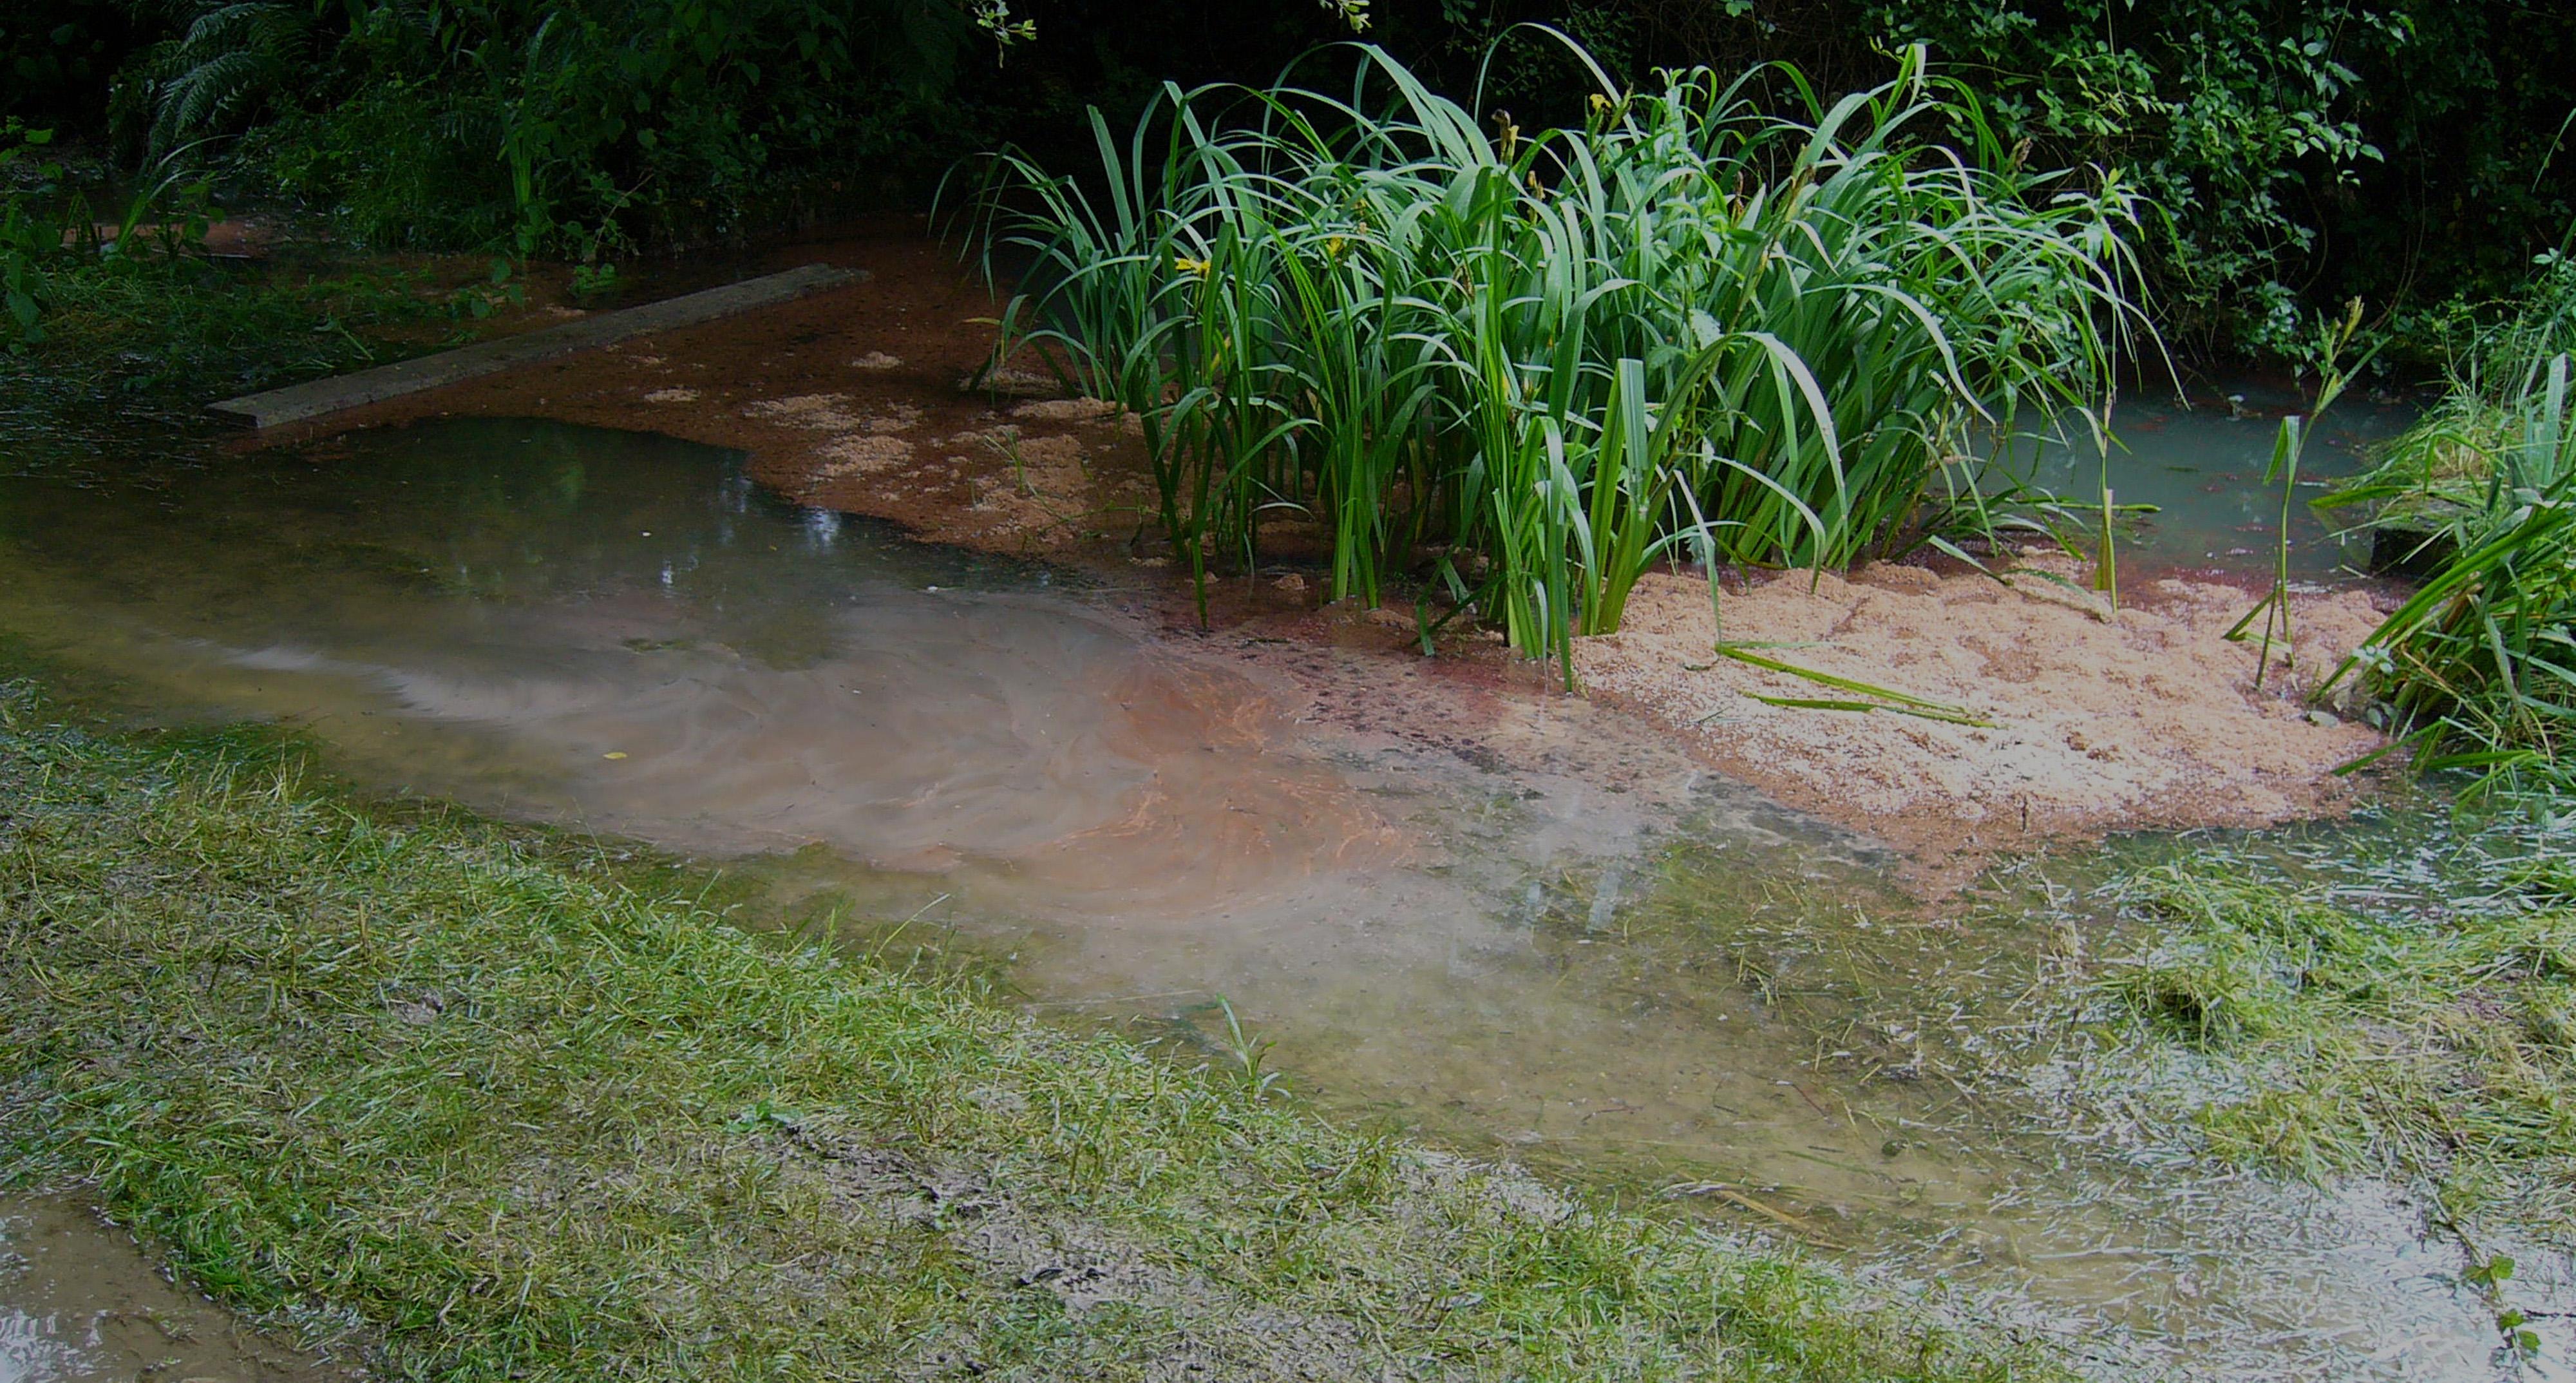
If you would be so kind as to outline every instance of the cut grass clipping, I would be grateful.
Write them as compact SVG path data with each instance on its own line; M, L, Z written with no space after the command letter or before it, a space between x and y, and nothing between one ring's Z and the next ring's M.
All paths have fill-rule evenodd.
M1947 1319L1939 1302L1861 1288L1781 1251L1559 1195L1519 1176L1391 1140L1346 1135L1221 1073L1187 1070L1118 1040L1060 1033L986 1002L971 988L754 938L681 896L639 896L582 846L449 813L360 810L299 784L290 762L246 768L235 751L105 741L45 725L25 695L0 694L0 1171L9 1182L78 1181L223 1300L339 1341L387 1377L461 1379L1227 1378L2041 1379L2052 1366Z
M1762 669L1788 675L1859 696L1836 698L1805 698L1768 695L1748 691L1744 694L1766 704L1785 707L1835 710L1862 713L1885 711L1971 727L1994 728L1994 723L1966 707L1938 701L1754 654L1740 645L1721 643L1713 648L1718 655Z
M2197 1129L2221 1160L2313 1178L2360 1172L2427 1184L2457 1223L2498 1222L2561 1244L2576 1244L2576 909L2562 890L2507 887L2475 909L2357 904L2252 876L2235 864L2207 860L2149 870L2123 881L2118 894L2160 929L2145 947L2098 969L2088 992L2107 1006L2113 1047L2099 1069L2119 1077L2114 1103L2155 1123Z
M1880 88L1827 101L1785 66L1729 78L1699 67L1622 90L1578 46L1562 41L1598 85L1582 125L1533 131L1438 95L1383 49L1348 44L1314 61L1353 60L1347 86L1166 89L1122 141L1095 111L1098 175L1078 183L1011 153L997 155L975 206L987 243L1030 265L1006 321L1074 386L1136 413L1156 472L1162 525L1184 564L1252 565L1267 526L1319 536L1331 558L1331 597L1378 602L1383 577L1437 565L1524 654L1569 660L1573 636L1615 631L1636 576L1664 560L1831 568L1998 526L1997 495L2024 493L1981 460L1982 437L2012 436L2016 419L2098 415L2113 394L2113 349L2131 334L2133 197L2114 173L2025 168L1965 88L1932 75L1918 46ZM1769 94L1799 114L1769 114Z

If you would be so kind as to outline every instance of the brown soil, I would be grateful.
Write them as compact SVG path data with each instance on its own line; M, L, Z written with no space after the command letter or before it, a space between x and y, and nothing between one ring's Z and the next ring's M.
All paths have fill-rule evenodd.
M1577 657L1586 686L1715 766L1809 812L1903 848L1917 885L1946 893L2002 849L2126 828L2262 824L2345 811L2361 789L2331 771L2379 742L2358 725L2311 722L2295 697L2377 623L2369 598L2355 591L2301 601L2298 661L2253 690L2254 651L2219 637L2252 601L2237 588L2185 581L2153 581L2114 617L2057 584L1876 566L1846 578L1797 574L1760 580L1726 600L1728 638L1788 645L1766 655L1979 711L1990 729L1900 715L1771 706L1744 693L1827 699L1845 694L1718 658L1704 582L1651 575L1638 587L1623 634L1585 642ZM1320 609L1313 574L1275 569L1210 585L1210 630L1200 630L1187 580L1161 553L1149 473L1134 423L1020 368L985 376L996 303L910 218L818 243L781 246L734 267L748 274L819 261L868 270L867 280L774 309L650 337L334 417L264 441L447 415L529 416L664 433L749 452L751 475L794 501L896 521L927 540L1066 563L1106 579L1115 601L1169 631L1173 645L1267 673L1307 719L1448 750L1485 766L1560 773L1570 766L1519 762L1548 679L1477 634L1445 641L1438 661L1418 657L1410 612ZM1618 765L1591 775L1618 784Z
M1059 397L1051 379L1013 370L971 392L961 386L986 366L996 305L914 221L906 220L828 243L786 246L738 267L751 274L820 261L869 271L865 281L782 306L623 343L343 414L285 437L443 415L530 416L666 434L750 452L752 475L795 501L893 520L928 540L1065 561L1125 559L1121 546L1148 524L1152 495L1139 442L1101 407Z
M223 219L206 225L198 246L204 253L221 258L257 258L265 256L278 239L276 227L258 219ZM173 224L137 225L135 232L156 242L183 237L186 228ZM94 223L88 233L98 243L111 243L121 238L125 230L121 223ZM64 231L61 242L68 247L80 241L77 229Z

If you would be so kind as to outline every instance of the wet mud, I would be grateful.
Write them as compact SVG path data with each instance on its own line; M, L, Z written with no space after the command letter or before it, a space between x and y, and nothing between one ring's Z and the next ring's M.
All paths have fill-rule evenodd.
M329 1364L286 1341L245 1326L235 1315L167 1281L130 1237L107 1225L78 1200L64 1195L0 1195L0 1381L7 1383L131 1383L135 1380L169 1380L173 1383L344 1383L361 1375Z

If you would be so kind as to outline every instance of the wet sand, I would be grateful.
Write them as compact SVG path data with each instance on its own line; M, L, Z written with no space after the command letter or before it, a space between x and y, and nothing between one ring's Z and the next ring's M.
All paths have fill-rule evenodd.
M2121 830L2257 827L2342 814L2363 798L2371 783L2335 772L2381 746L2378 733L2307 703L2383 618L2369 591L2311 591L2293 598L2295 641L2272 647L2260 687L2261 641L2226 638L2253 599L2237 586L2172 578L2133 583L2119 609L2078 585L2070 562L2025 561L2003 581L1975 572L1878 565L1848 575L1785 572L1744 583L1712 604L1705 580L1654 574L1639 583L1620 633L1578 643L1577 666L1592 691L1633 708L1786 803L1862 829L1907 851L1917 877L1938 887L1962 884L1993 854ZM1770 660L1943 704L1940 716L1780 704L1803 700L1896 703L1715 654L1721 618L1725 637Z

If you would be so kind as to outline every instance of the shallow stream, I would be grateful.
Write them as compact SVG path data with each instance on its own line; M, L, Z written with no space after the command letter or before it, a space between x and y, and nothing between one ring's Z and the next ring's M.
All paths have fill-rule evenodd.
M2173 1364L2208 1376L2494 1378L2492 1309L2453 1283L2462 1258L2397 1191L2364 1183L2325 1193L2207 1175L2041 1128L2030 1104L1947 1073L2008 1057L2062 927L2089 926L2083 860L2025 869L1967 898L1929 909L1888 889L1886 852L1714 777L1623 719L1563 697L1488 691L1487 757L1300 723L1297 701L1257 669L1122 614L1118 592L1048 569L917 545L873 524L780 504L743 478L739 457L658 437L519 421L449 421L284 452L119 470L28 460L0 476L0 633L92 705L153 722L270 720L306 731L355 782L628 837L722 864L744 890L747 920L831 929L858 945L931 944L992 961L1032 1008L1221 1059L1220 995L1262 1036L1296 1093L1332 1111L1639 1194L1671 1195L1733 1227L1787 1235L1845 1260L1993 1294L2115 1369ZM2526 1309L2569 1305L2565 1274L2528 1251L2517 1289ZM2179 551L2220 541L2178 504L2159 530ZM2558 1338L2527 1376L2569 1377ZM2233 446L2269 451L2259 419Z

